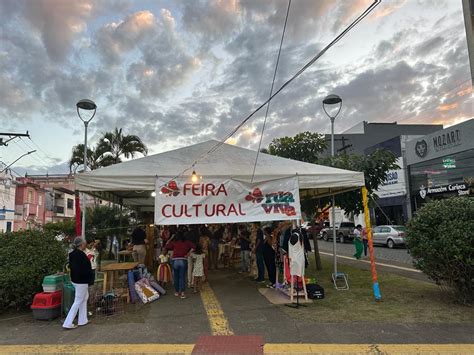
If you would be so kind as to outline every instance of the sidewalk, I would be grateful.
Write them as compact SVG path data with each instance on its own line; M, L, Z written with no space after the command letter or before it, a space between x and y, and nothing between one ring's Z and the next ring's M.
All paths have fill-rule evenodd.
M182 300L173 296L172 292L153 303L146 305L132 305L127 309L126 314L107 318L91 318L91 322L88 326L69 331L62 330L60 320L50 322L33 320L30 313L17 317L0 317L0 345L65 344L83 345L90 344L160 344L169 345L176 344L193 345L202 336L215 334L213 323L227 322L220 329L228 329L228 335L243 335L262 336L266 345L266 349L282 349L274 344L473 344L474 322L444 323L432 323L362 322L329 322L324 319L318 319L318 301L303 310L294 310L281 305L272 305L257 290L258 285L247 277L228 270L211 271L209 292L207 296L190 294L188 299ZM185 346L183 351L193 349ZM302 317L306 313L312 317ZM473 310L466 307L466 312ZM127 345L122 350L130 349ZM0 347L0 352L7 350Z

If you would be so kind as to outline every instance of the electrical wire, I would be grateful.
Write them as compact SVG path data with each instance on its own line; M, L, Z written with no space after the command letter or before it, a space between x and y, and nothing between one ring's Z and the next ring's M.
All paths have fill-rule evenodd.
M271 97L273 93L274 85L278 68L282 47L284 38L291 5L291 0L289 0L285 19L282 34L278 52L275 68L272 81L269 97ZM265 116L260 137L259 143L256 155L255 163L253 169L251 180L251 184L253 181L259 156L265 128L269 110L270 106L270 102L268 102L266 109Z
M185 169L178 175L173 178L174 179L178 178L188 171L200 161L217 150L257 113L279 94L289 85L310 67L332 47L336 44L361 21L366 17L380 4L381 0L374 0L360 15L337 36L316 55L282 85L264 102L260 105L237 125L233 130L229 132L226 136L198 158L194 162L191 166ZM165 186L164 184L159 187Z
M36 160L43 162L41 163L44 165L42 166L47 168L50 164L51 163L46 162L39 154L34 156L39 159ZM29 149L37 151L29 144L29 143L20 137L20 141Z

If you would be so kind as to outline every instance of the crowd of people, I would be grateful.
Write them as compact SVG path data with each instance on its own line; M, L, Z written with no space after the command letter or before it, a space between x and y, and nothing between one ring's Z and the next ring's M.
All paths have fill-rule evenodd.
M277 281L277 269L282 267L283 255L287 253L290 238L295 229L291 221L265 224L260 223L175 226L156 227L154 244L149 246L145 231L139 225L134 229L129 240L124 241L125 247L131 249L134 261L144 265L147 252L152 246L155 250L155 260L159 263L155 278L163 285L172 280L176 297L186 298L186 287L193 288L195 293L199 292L203 282L208 280L209 270L232 266L234 261L240 256L239 273L247 273L257 282L268 282L267 287L274 288ZM89 244L78 236L73 243L73 250L69 255L69 264L71 271L71 280L76 290L74 302L63 325L67 330L77 327L73 322L78 314L78 325L82 326L88 324L87 311L88 287L94 283L98 244L97 239ZM305 253L312 251L305 229L298 229L302 234Z
M171 264L173 283L176 297L186 298L185 291L186 287L193 288L195 293L199 292L201 286L208 278L209 270L229 267L240 253L240 260L239 273L248 274L257 282L266 283L269 288L275 288L277 269L281 263L282 255L288 252L288 242L294 227L291 222L272 223L262 226L260 222L255 223L218 225L165 226L158 230L158 240L155 244L158 261L170 260ZM311 246L304 230L303 231L305 243L305 252L311 252ZM161 273L158 273L158 281L163 282L168 281L161 279Z

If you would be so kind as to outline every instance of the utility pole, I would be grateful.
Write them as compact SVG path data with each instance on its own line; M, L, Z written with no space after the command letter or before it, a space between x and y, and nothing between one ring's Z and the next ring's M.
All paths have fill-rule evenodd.
M341 141L342 143L342 147L338 149L337 148L337 152L342 152L346 153L346 150L351 147L352 147L352 144L347 144L346 146L346 141L350 141L348 140L350 139L343 136L340 138L334 138L334 141ZM326 139L326 141L331 141L331 139Z
M27 130L26 133L16 133L0 132L0 146L8 146L8 142L9 142L16 138L20 137L24 137L31 138ZM1 137L4 136L5 136L9 138L10 139L5 140Z

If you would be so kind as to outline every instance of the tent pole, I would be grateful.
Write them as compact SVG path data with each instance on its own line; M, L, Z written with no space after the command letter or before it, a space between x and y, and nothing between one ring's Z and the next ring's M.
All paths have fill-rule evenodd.
M335 212L335 195L332 195L332 226L333 246L333 255L334 271L334 275L337 279L337 259L336 248L337 250L336 243L336 231Z
M364 185L362 188L362 193L364 212L365 218L366 230L368 241L371 269L373 285L373 290L376 301L381 300L381 296L376 269L373 245L373 236L372 231L369 211L368 204L368 196L367 198L368 193L367 189Z

